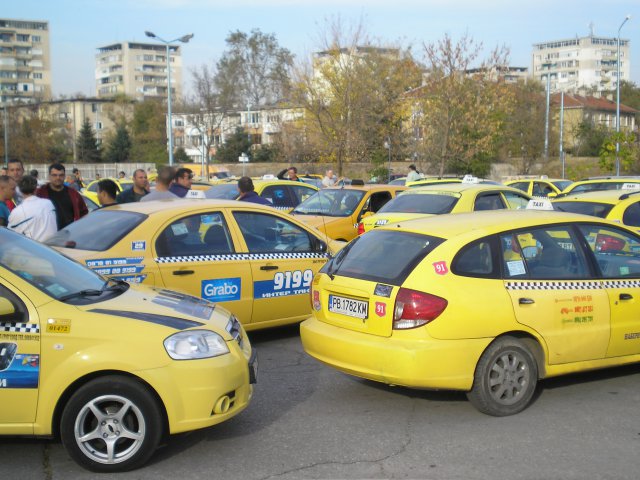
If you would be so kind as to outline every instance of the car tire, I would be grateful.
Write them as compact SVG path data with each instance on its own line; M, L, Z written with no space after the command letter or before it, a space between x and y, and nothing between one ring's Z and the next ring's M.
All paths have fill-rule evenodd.
M94 472L118 472L130 470L140 467L149 459L156 449L161 439L163 431L163 417L160 406L148 388L136 380L122 376L109 376L96 379L84 385L73 394L65 406L61 417L60 426L61 439L70 456L80 465Z
M530 403L535 392L538 378L538 369L536 360L528 348L520 341L512 337L505 337L497 340L488 347L480 358L475 370L473 386L467 397L474 407L483 413L494 416L506 416L515 414L525 409Z

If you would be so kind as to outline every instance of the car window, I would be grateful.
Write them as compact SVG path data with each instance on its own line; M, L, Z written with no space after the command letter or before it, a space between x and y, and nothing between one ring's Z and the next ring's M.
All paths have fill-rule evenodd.
M212 186L211 188L205 191L205 198L219 199L234 200L238 197L239 193L237 186L237 183L228 183L226 184L221 184Z
M623 215L623 219L622 220L623 224L631 226L640 226L640 202L636 202L629 206L628 206Z
M572 182L568 180L562 180L558 181L553 181L552 184L561 191L562 191L568 187Z
M591 202L569 201L557 201L552 203L556 210L593 216L602 218L606 218L606 217L613 207L613 205L611 204Z
M475 242L463 248L457 255L452 264L452 269L453 273L464 276L481 277L492 276L495 270L491 246L488 240L485 239Z
M510 279L583 279L590 277L589 270L581 248L575 235L569 227L561 226L552 226L507 233L500 235L500 243L502 250L504 277Z
M482 194L477 197L474 203L474 210L477 211L493 210L504 209L505 206L501 198L499 193L495 192L493 193Z
M233 215L240 229L246 244L250 253L293 252L313 252L314 243L309 233L300 227L282 218L265 213L257 212L247 212L235 211Z
M368 205L366 206L367 210L376 213L386 204L391 200L392 196L390 192L385 191L383 192L378 192L374 193L369 197L368 201Z
M627 277L640 278L640 238L622 230L600 225L581 225L580 229L596 259L597 264L601 274L604 278L614 278Z
M200 214L190 215L174 221L163 230L156 241L156 256L161 257L217 255L228 254L234 252L232 241L222 213L218 212L209 212Z
M300 203L308 198L316 192L317 190L307 187L303 185L291 185L289 187L294 196L296 201L296 205Z
M433 192L416 194L412 193L401 194L384 205L377 213L409 213L432 214L449 214L460 198L460 194L452 192L437 192Z
M525 192L528 192L529 182L518 182L510 184L509 185L510 187L515 188L521 190Z
M319 191L304 201L294 209L295 214L322 215L340 217L344 217L352 215L365 194L365 191L353 189L341 189L328 188Z
M262 191L261 196L271 201L271 202L275 208L289 209L294 208L297 204L292 201L289 194L288 187L283 185L270 185L265 187Z
M532 191L532 195L535 196L547 197L549 194L554 192L553 188L549 185L545 183L541 182L534 182L533 188Z
M529 200L528 198L524 196L514 192L505 191L503 194L506 200L509 209L523 209L527 207Z
M45 241L46 245L96 251L104 251L110 248L145 220L148 216L140 213L125 211L115 211L107 208L96 210L81 219L70 224Z
M97 192L98 184L98 182L97 182L90 184L87 188L88 191L93 192Z

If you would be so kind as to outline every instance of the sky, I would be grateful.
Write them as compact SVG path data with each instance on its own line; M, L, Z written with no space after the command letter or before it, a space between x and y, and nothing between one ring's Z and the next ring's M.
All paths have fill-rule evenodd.
M190 72L204 64L213 65L225 50L225 39L231 31L250 32L254 29L275 35L280 45L288 49L299 59L306 59L322 46L321 40L329 25L337 19L347 27L361 24L369 36L384 44L411 46L416 58L421 59L424 44L435 43L446 34L456 40L466 34L484 45L486 54L495 47L505 45L510 49L510 65L531 67L532 44L589 35L591 23L596 36L615 37L627 13L633 17L622 28L621 38L630 40L631 80L640 86L640 2L636 0L310 0L22 0L18 1L0 0L2 18L44 20L49 22L53 95L95 95L95 57L98 47L122 41L150 41L143 33L146 29L169 41L193 32L194 38L183 47L183 89L188 92L192 81Z

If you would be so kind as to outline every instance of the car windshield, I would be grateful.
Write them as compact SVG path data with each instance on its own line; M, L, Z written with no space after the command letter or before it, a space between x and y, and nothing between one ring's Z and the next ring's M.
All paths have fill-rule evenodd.
M219 199L234 200L238 197L239 193L236 183L230 183L226 184L221 184L212 186L211 188L205 191L205 197L212 199Z
M148 217L143 214L134 212L104 209L95 211L79 220L72 223L49 238L45 243L52 246L81 249L81 250L104 251L111 247Z
M450 213L453 208L460 198L460 194L444 192L431 192L429 193L413 194L409 193L405 194L401 194L384 205L377 213L409 213L432 214L436 215Z
M319 215L337 217L346 217L352 215L361 201L365 194L365 191L352 189L325 189L317 192L308 198L295 208L292 213L296 214L313 215Z
M555 209L566 212L582 214L604 218L606 217L613 207L613 205L604 203L569 201L560 201L552 203Z
M561 191L562 191L570 185L571 185L572 182L568 180L561 180L559 181L553 181L552 184Z
M634 182L623 181L615 182L595 182L578 185L571 189L570 193L584 192L587 191L614 190L618 190L622 189L623 185Z
M42 244L5 229L0 229L0 273L3 268L9 270L49 296L62 301L73 298L85 303L104 299L101 294L112 293L119 293L111 290L103 277L56 251Z
M400 231L378 230L373 230L353 241L343 249L322 268L321 272L331 275L338 275L395 285L401 285L409 274L423 258L444 241L442 238L419 234ZM392 256L388 252L393 252Z

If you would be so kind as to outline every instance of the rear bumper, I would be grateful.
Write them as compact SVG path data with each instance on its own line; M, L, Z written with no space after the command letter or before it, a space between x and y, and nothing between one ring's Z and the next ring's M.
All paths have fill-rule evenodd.
M471 389L476 365L480 356L492 339L488 338L477 339L441 340L425 337L425 332L416 330L394 331L391 337L383 337L356 332L324 323L312 317L302 323L300 328L301 338L305 351L314 358L345 373L383 383L417 388L461 390L466 391Z

